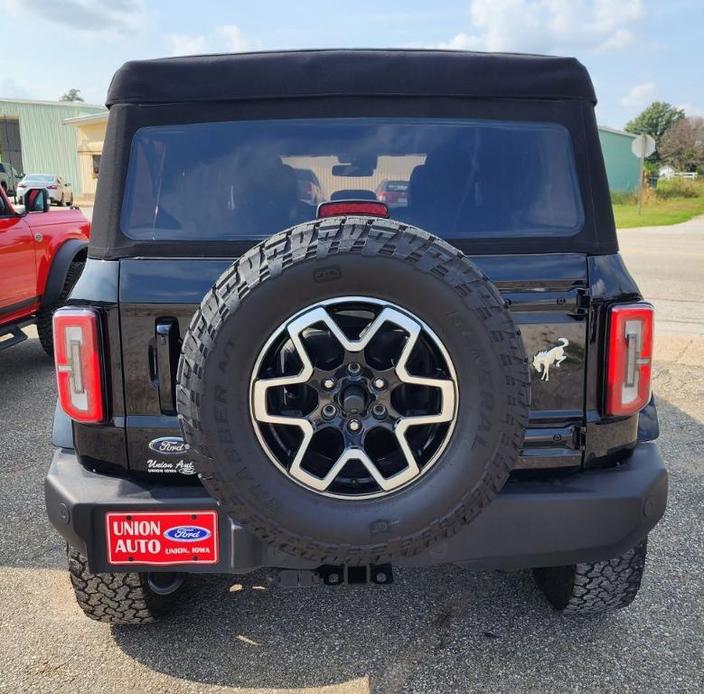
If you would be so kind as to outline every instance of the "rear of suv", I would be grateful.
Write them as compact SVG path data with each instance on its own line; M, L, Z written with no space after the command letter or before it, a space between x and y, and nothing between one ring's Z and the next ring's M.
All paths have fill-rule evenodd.
M66 307L54 316L59 400L54 426L55 455L45 484L48 515L68 544L69 569L79 604L91 618L116 623L151 622L178 603L188 573L244 574L264 567L281 585L391 583L394 567L458 564L470 568L530 569L552 605L563 612L595 613L631 604L641 584L648 534L664 513L668 478L656 446L657 418L650 390L653 315L619 256L594 114L595 96L586 70L574 59L434 51L298 51L129 62L115 75L108 98L110 112L88 261ZM311 170L328 198L316 206L300 190L296 170ZM406 183L404 205L390 206L377 196L385 181ZM208 179L208 197L193 199L194 182Z

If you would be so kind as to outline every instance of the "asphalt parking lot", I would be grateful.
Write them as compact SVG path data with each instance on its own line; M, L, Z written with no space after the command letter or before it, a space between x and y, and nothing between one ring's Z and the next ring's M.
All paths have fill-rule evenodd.
M87 620L75 604L65 568L64 548L44 516L42 482L52 451L49 441L54 402L53 368L35 338L0 354L0 649L0 691L62 692L93 691L206 692L237 688L242 691L391 692L588 692L595 691L704 692L704 301L704 220L670 229L625 231L620 235L628 266L658 311L655 378L662 432L661 447L672 478L667 516L652 534L644 586L630 609L595 619L566 619L552 612L532 583L529 573L471 573L452 567L423 571L397 571L393 586L286 590L268 586L262 573L241 578L198 578L174 618L149 627L112 627Z

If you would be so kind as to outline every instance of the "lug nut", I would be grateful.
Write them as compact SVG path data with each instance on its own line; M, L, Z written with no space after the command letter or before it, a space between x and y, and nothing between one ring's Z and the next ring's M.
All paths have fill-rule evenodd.
M348 427L351 432L356 432L360 430L361 426L361 425L360 421L356 419L351 419L348 424Z
M374 379L373 384L374 388L378 390L383 390L386 386L386 382L381 378L378 378Z
M323 417L328 420L333 418L336 414L336 410L335 406L331 404L328 404L323 407L322 412Z
M322 383L324 389L328 390L332 390L334 388L335 384L335 380L332 378L325 378Z
M361 367L359 363L355 362L351 362L348 366L348 372L353 375L358 375L361 371Z
M380 420L385 418L387 414L386 408L381 404L377 404L372 408L372 412L375 418Z

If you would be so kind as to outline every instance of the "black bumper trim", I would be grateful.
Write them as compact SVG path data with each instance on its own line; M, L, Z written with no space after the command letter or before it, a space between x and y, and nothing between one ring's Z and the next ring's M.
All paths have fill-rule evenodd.
M618 467L601 470L590 470L550 481L510 481L488 507L468 526L450 539L434 545L427 551L414 557L395 562L396 566L423 566L457 563L476 568L520 568L563 565L615 557L639 542L663 516L667 499L668 477L656 443L642 443L637 445L629 459ZM202 487L151 485L95 473L81 466L72 450L59 448L55 454L45 483L46 503L50 520L67 542L87 555L92 572L128 570L109 566L105 561L104 514L108 511L137 511L178 509L217 510L217 504ZM188 572L245 573L261 567L294 568L315 568L315 563L285 554L258 540L224 514L220 514L220 564L184 567ZM129 570L144 568L130 565Z

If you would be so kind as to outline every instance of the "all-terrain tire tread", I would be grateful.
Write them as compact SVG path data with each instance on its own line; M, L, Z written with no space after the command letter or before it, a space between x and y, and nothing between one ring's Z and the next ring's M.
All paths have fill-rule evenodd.
M93 573L89 571L86 557L73 548L67 547L67 553L70 578L78 604L86 615L93 620L113 624L125 625L130 624L145 624L155 622L173 607L174 595L157 595L148 588L145 575L133 572L127 573Z
M53 357L54 352L53 343L53 314L59 307L63 306L69 294L80 277L85 263L81 261L77 261L71 263L61 292L57 300L52 304L41 307L37 313L36 323L38 336L42 347L49 357Z
M538 584L554 607L565 614L588 615L606 612L626 607L632 603L638 593L644 571L647 549L647 538L620 556L608 560L577 564L571 567L554 567L534 570L534 575Z

